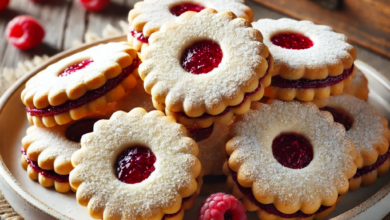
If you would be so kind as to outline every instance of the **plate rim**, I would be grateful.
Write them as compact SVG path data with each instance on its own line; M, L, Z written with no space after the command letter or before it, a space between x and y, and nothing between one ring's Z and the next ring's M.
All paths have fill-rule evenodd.
M99 44L111 42L126 41L126 35L122 35L117 37L109 38L101 40L64 51L55 55L33 69L23 76L9 88L6 91L0 99L0 114L2 113L4 108L13 94L25 84L28 79L51 64L52 63L77 52ZM55 210L35 197L24 188L15 178L9 170L3 160L3 156L0 154L0 176L5 182L14 192L17 195L31 206L48 215L55 218L66 219L71 219L71 218ZM389 182L373 195L362 203L355 207L331 219L333 220L349 219L356 216L366 211L390 194L390 182ZM368 69L377 80L390 91L390 80L388 79L371 66L360 60L356 60L355 63L358 67Z

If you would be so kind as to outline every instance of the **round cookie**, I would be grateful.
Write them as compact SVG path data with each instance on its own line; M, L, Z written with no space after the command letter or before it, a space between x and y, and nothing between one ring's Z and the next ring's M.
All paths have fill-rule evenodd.
M95 124L93 132L84 136L81 142L82 148L72 155L72 163L75 168L70 174L70 183L77 191L76 198L80 205L87 206L89 213L93 218L112 219L183 219L184 210L191 208L199 191L201 183L201 165L196 156L198 152L197 144L192 139L187 137L185 127L176 123L174 118L166 116L160 111L152 111L148 113L143 108L137 108L127 113L120 111L113 114L109 120L102 120Z
M262 19L252 23L253 27L261 31L264 38L264 42L267 46L274 59L276 76L273 76L271 84L265 91L265 96L285 100L290 100L297 99L301 101L310 101L314 99L325 99L331 95L333 96L341 94L345 88L349 87L355 74L354 60L356 60L356 49L351 45L346 42L347 39L345 35L334 32L329 26L317 25L309 21L298 21L286 18L277 20L267 19Z
M150 45L147 49L142 51L142 58L143 62L140 66L139 71L140 76L144 81L145 91L152 95L155 108L163 111L165 109L167 114L173 116L186 126L191 128L195 123L200 127L208 127L221 116L229 115L222 121L227 124L235 114L243 114L250 109L250 102L260 100L264 93L264 89L270 82L273 62L267 48L262 42L262 37L259 31L252 28L246 20L237 17L231 12L224 12L218 13L212 9L205 9L198 13L188 12L180 16L176 21L165 24L158 33L153 34L149 40ZM207 123L201 123L196 120L207 118ZM188 120L184 123L182 115L189 116Z
M148 93L146 93L143 85L143 81L139 78L137 78L137 85L132 89L121 99L115 103L115 107L116 109L121 110L127 112L137 107L139 107L144 108L147 112L151 111L155 109L153 105L152 98Z
M134 49L124 42L114 43L102 44L70 56L61 60L56 63L51 65L33 77L26 83L26 87L23 91L21 97L22 101L26 106L28 120L32 124L41 127L51 127L66 124L73 120L78 120L90 114L107 106L109 103L114 102L121 98L132 88L136 85L136 80L133 74L137 69L140 62Z
M330 113L320 111L313 103L287 102L273 100L268 104L257 103L252 106L253 110L242 116L238 116L230 131L231 138L226 145L226 151L228 155L228 160L224 165L224 171L228 176L228 185L233 187L233 194L239 198L243 198L243 202L248 211L256 211L260 218L264 218L264 212L268 213L268 218L278 219L289 218L293 219L318 217L317 215L330 214L337 202L339 195L345 194L349 188L349 179L353 177L356 172L355 162L357 155L353 142L346 136L344 128L339 124L334 122Z
M378 176L384 175L388 171L390 163L389 154L390 131L388 127L388 121L384 118L379 116L375 108L371 106L366 102L350 95L345 94L328 98L322 103L321 110L330 112L333 116L335 122L342 124L346 130L346 134L355 144L358 154L359 161L357 165L358 169L355 175L350 181L350 189L355 190L359 188L362 182L365 185L369 185L375 182Z
M22 155L21 162L24 169L27 170L29 177L34 180L38 180L41 185L45 187L50 187L54 186L58 192L67 193L70 189L68 174L74 169L71 163L71 157L75 151L81 148L80 142L82 135L93 131L93 124L100 119L96 118L90 118L88 119L84 119L65 125L61 125L49 128L32 126L27 129L27 135L22 140Z
M218 11L231 11L241 18L248 19L251 23L253 20L253 12L249 7L244 4L244 0L177 0L146 0L135 3L134 8L129 13L128 19L130 24L128 36L128 43L138 51L144 49L148 46L149 38L152 34L156 32L166 23L177 20L180 15L188 11L198 12L206 8L212 8Z
M364 74L357 68L356 69L356 74L352 81L352 83L350 87L345 89L344 92L346 94L352 95L362 100L367 100L368 98L369 91L368 86L368 81Z

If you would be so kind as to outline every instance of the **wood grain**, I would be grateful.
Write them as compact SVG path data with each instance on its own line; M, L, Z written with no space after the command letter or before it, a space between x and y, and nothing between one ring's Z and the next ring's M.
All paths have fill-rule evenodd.
M344 0L343 5L341 10L330 11L323 8L313 2L305 0L297 0L293 1L289 0L253 0L259 3L274 10L290 16L297 19L311 20L319 24L325 24L333 27L338 32L344 33L349 37L350 41L370 49L385 56L390 57L390 4L389 0Z

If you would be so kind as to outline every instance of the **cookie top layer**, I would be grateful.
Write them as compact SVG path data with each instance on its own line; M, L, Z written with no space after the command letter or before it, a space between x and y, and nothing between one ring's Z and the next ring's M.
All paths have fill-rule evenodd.
M231 11L237 15L237 17L248 19L251 23L253 20L253 13L251 9L244 4L244 0L175 0L143 0L145 1L138 2L134 5L134 9L131 10L128 17L131 28L137 31L143 31L143 36L149 37L153 33L159 30L164 24L168 22L175 21L178 17L171 13L171 8L184 3L191 3L196 4L202 6L206 8L212 8L220 12L225 11Z
M255 198L261 203L266 204L273 203L278 210L287 214L294 213L299 210L306 212L310 210L315 212L321 205L330 206L335 205L338 195L348 192L349 185L348 180L353 177L356 171L355 159L357 155L353 142L345 134L345 130L340 124L333 122L332 116L327 112L322 112L312 103L272 101L271 104L256 103L247 114L238 116L230 132L231 139L226 145L226 150L229 156L228 165L237 175L239 184L244 187L251 187ZM286 133L292 133L301 139L306 139L312 147L313 156L309 164L301 168L290 168L278 162L273 153L274 141ZM288 213L284 211L288 208Z
M345 94L337 96L331 97L325 100L325 107L343 110L342 111L352 120L352 125L346 133L353 141L359 154L360 154L363 159L363 165L368 166L376 162L379 155L383 155L388 151L390 138L390 131L387 126L388 126L387 120L379 115L374 107L370 106L368 103L353 96Z
M356 48L346 42L347 38L345 35L334 32L331 27L323 25L316 25L310 21L298 21L286 18L276 20L270 19L262 19L252 23L253 27L261 31L264 38L264 42L268 47L274 59L275 65L279 75L285 79L294 80L302 78L311 79L324 79L329 76L337 76L343 73L344 69L348 69L352 67L354 60L356 60ZM306 45L306 49L291 49L276 45L273 38L280 34L296 34L307 40L311 41L311 45ZM300 43L301 39L290 39L290 43ZM280 40L284 41L283 37L290 38L283 35Z
M57 106L62 104L69 100L74 100L79 98L85 94L88 90L94 90L103 86L108 79L114 78L120 74L124 68L129 67L137 56L136 51L129 46L126 42L118 42L99 45L65 58L51 65L33 77L26 83L26 87L23 91L21 97L23 103L29 108L35 108L42 109L51 106Z
M137 108L127 113L120 111L113 114L110 120L102 120L96 123L93 132L84 136L81 141L82 147L72 157L72 164L76 167L70 174L70 183L77 191L77 199L80 204L89 207L90 214L96 218L113 219L162 219L164 215L178 212L181 207L182 199L191 196L197 189L197 183L196 179L199 175L201 170L200 162L196 157L198 150L197 143L186 136L187 131L184 126L177 124L173 118L166 116L161 111L154 111L147 113L143 108ZM113 168L118 156L125 150L138 145L142 145L149 149L155 156L156 160L154 164L155 169L148 178L139 183L131 184L124 183L118 179Z
M139 73L144 82L145 90L158 102L166 105L167 109L173 112L182 112L191 117L198 117L205 113L216 115L222 112L229 106L234 106L239 104L243 101L245 93L254 91L259 86L259 79L265 75L268 67L267 59L269 55L268 49L262 42L261 33L250 25L245 19L237 18L232 12L224 12L218 13L212 9L206 9L198 13L189 12L182 14L176 21L165 24L158 33L153 34L149 40L150 46L142 51L142 63L139 68ZM206 39L213 42L221 48L223 56L219 65L206 74L195 74L188 72L182 67L181 58L186 48Z

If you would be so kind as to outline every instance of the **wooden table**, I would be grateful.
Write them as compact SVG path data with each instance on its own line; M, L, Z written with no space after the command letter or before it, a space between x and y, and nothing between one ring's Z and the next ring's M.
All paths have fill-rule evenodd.
M45 27L46 35L43 44L29 51L20 51L9 44L5 38L4 34L0 34L0 67L15 67L18 61L29 59L35 54L42 55L42 54L53 55L63 50L70 48L74 40L83 41L83 37L86 32L93 32L100 35L104 27L110 23L114 26L119 28L118 21L122 20L126 21L128 12L137 0L112 0L111 4L105 9L98 13L88 12L75 0L45 0L47 2L37 3L27 0L11 0L9 7L4 11L0 11L0 32L4 33L6 25L13 17L23 14L28 14L33 16L40 20ZM357 45L358 51L358 58L368 63L385 75L390 79L390 60L386 58ZM255 11L255 20L262 18L272 18L277 19L285 16L262 6L250 0L247 0L248 5Z

